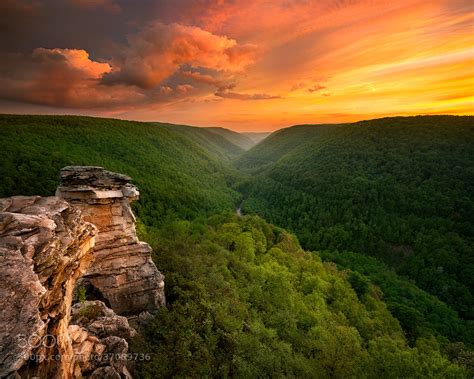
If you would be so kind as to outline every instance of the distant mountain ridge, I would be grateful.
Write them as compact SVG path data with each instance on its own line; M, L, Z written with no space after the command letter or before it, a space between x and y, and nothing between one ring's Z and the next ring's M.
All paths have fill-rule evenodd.
M204 129L216 134L224 138L230 142L244 150L247 150L254 146L257 143L255 141L243 133L235 132L231 130L219 127L207 127L202 129Z
M230 142L244 150L248 150L256 145L262 141L272 133L270 132L236 132L225 128L217 127L207 127L203 128L224 138Z
M256 144L260 143L262 141L270 135L273 133L271 132L244 132L240 133L248 137L249 138Z

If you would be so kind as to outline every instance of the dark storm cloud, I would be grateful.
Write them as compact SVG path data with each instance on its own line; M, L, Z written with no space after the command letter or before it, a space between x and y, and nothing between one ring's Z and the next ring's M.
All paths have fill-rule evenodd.
M119 5L111 1L88 1L89 6L84 6L82 0L1 0L0 5L0 27L5 31L0 38L0 51L9 52L30 52L37 47L56 48L69 48L84 49L93 55L107 57L110 53L111 48L117 43L124 41L126 33L130 30L130 26L126 24L126 17L121 11L117 13ZM14 7L9 6L12 3L16 3Z
M72 4L80 8L93 11L96 10L103 10L110 13L115 14L120 13L122 10L121 6L114 0L67 0Z

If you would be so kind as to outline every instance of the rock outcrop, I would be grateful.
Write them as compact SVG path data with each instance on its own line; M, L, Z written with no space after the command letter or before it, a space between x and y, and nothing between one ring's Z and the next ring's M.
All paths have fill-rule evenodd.
M126 317L117 315L102 302L98 300L94 301L86 301L75 304L72 309L72 323L68 329L72 344L76 365L75 376L82 376L103 378L102 374L107 373L108 377L131 378L126 365L128 348L127 340L134 336L136 332L129 324Z
M143 311L155 310L164 304L164 278L154 264L151 258L151 247L146 243L138 240L135 227L135 219L129 203L139 198L139 193L136 187L129 183L131 179L124 175L107 171L100 167L86 166L68 166L61 170L61 182L56 195L66 200L80 210L85 220L94 224L99 229L93 254L95 259L84 277L83 285L89 287L89 291L94 292L97 298L102 300L118 314L137 314Z
M0 355L0 377L4 377L17 371L22 376L36 376L40 378L70 377L74 367L74 361L72 347L68 332L69 320L73 291L76 280L85 273L93 258L91 253L97 228L83 220L79 210L72 207L64 200L54 197L17 197L0 199L0 262L2 269L0 277L0 336L1 340Z
M61 184L55 197L22 196L0 199L0 280L0 377L59 378L87 377L92 378L131 378L126 365L127 342L136 332L129 324L127 318L117 314L140 315L139 320L164 303L164 279L151 260L151 248L137 239L135 228L135 220L129 202L138 198L138 190L129 183L130 178L95 167L67 167L61 171ZM92 294L101 300L72 302L79 283L92 287Z

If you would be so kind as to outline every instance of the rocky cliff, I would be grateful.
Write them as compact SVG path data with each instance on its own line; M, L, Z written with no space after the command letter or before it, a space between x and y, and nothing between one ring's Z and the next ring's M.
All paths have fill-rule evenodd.
M17 196L0 200L0 261L2 269L0 275L0 377L70 378L74 377L109 378L129 377L124 356L128 349L127 340L135 334L135 330L129 326L127 318L116 313L136 314L156 309L164 303L163 278L151 260L151 248L136 237L134 219L129 202L138 197L138 191L130 183L128 177L106 171L98 167L68 167L61 171L61 184L56 197ZM90 296L97 296L96 300L73 303L74 290L79 285L91 285Z
M84 285L99 298L119 314L134 314L144 311L153 310L164 304L164 278L151 260L151 249L149 245L138 240L135 228L135 219L130 206L130 202L138 199L139 193L136 187L128 183L131 179L127 176L107 171L100 167L80 166L69 166L61 170L61 183L57 190L56 196L63 198L80 210L85 220L94 224L98 229L94 251L94 261L84 278Z

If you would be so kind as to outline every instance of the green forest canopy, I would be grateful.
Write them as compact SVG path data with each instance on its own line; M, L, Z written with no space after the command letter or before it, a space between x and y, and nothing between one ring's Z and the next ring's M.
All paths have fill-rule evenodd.
M400 352L408 361L393 355L401 370L428 344L431 358L439 355L438 346L450 359L472 369L474 358L468 348L474 339L472 291L473 265L473 202L474 166L472 117L421 117L384 119L343 125L298 126L278 131L247 152L227 138L228 134L185 126L69 116L20 116L0 115L0 138L3 143L0 153L0 196L23 195L53 195L58 182L59 169L68 164L97 165L132 176L141 191L141 199L134 207L147 238L160 252L180 245L166 233L185 219L192 222L182 224L195 240L208 241L194 249L186 245L183 249L198 254L209 254L207 243L232 262L235 246L222 245L222 226L202 217L234 209L244 196L244 212L257 214L296 233L305 249L319 251L320 257L350 271L340 273L332 266L323 265L324 272L342 278L344 297L350 289L358 295L357 312L362 311L367 292L379 304L377 309L387 308L398 323L387 313L373 326L384 336L386 323L401 325L404 333L396 328L397 350L390 344L383 348ZM206 286L218 277L234 289L227 294L252 310L241 278L215 273L209 279L187 276L196 271L205 276L210 267L193 261L197 271L184 266L158 256L157 265L166 272L169 308L160 316L187 327L191 327L176 311L189 299L178 294L196 289L199 293L191 300L201 304L203 298L210 299L206 307L192 310L204 314L219 303ZM241 366L228 361L229 356L217 357L212 343L205 346L207 359L202 370L245 370L254 373L256 363L249 356L268 345L294 353L285 337L262 330L265 336L248 336L248 326L241 330L231 329L241 337L230 342L232 352L242 351ZM359 334L362 354L375 374L381 372L367 346L371 339L354 325L346 324ZM253 245L241 220L231 220L236 235ZM302 346L297 361L308 370L316 367ZM272 307L268 315L251 315L266 328L273 329L266 317L280 317ZM292 372L298 365L283 369L280 363L271 362L273 373ZM256 223L256 228L273 229L260 219L249 218L245 222ZM327 325L342 325L337 315L329 311ZM439 357L437 376L440 361L450 373L460 371ZM296 298L303 296L301 286L290 289ZM202 332L190 330L185 345ZM214 339L218 324L211 322L209 333ZM278 245L278 241L266 236L267 246ZM169 367L180 358L168 354ZM154 345L150 334L142 343ZM239 275L250 277L246 267ZM152 333L169 333L165 328ZM248 265L261 264L254 259Z
M234 215L216 215L205 219L171 222L159 231L141 229L143 237L151 242L154 248L156 262L166 277L168 306L160 311L133 345L133 350L151 352L152 359L139 367L138 375L143 378L194 377L219 377L264 378L287 377L346 378L350 377L377 378L425 377L434 378L464 378L468 373L462 368L449 362L440 352L438 342L432 337L420 338L410 347L398 322L390 313L381 299L381 292L354 272L340 272L332 263L323 263L317 254L304 252L294 236L255 217L238 218ZM455 361L463 358L464 351L460 349Z
M65 116L12 116L2 115L0 119L0 138L2 145L0 152L0 197L15 195L54 195L59 179L59 170L66 165L96 165L131 176L141 191L141 198L134 208L141 219L148 224L159 224L168 213L174 213L183 218L193 218L203 213L208 214L225 209L232 209L239 196L230 186L237 174L230 164L230 159L244 151L216 134L200 128L156 123L145 123L87 117Z
M437 296L458 312L465 319L474 320L474 302L472 294L474 287L474 126L472 117L437 116L429 117L392 118L337 125L298 126L278 131L242 156L236 164L239 168L253 175L239 187L245 196L244 211L259 214L274 223L288 228L297 234L305 248L313 250L327 250L340 253L348 251L377 258L400 274L413 279L417 286Z

